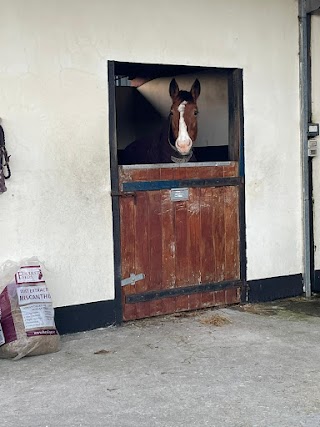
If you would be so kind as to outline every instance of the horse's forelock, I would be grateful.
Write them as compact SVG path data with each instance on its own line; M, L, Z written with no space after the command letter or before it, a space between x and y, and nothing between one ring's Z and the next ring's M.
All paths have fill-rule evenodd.
M192 96L190 92L182 90L180 92L179 90L178 99L179 103L180 103L184 101L188 102L192 102L194 101Z

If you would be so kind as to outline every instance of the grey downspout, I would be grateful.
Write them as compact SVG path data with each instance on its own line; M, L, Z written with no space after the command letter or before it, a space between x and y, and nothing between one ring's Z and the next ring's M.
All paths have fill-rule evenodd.
M306 0L299 0L299 45L300 79L300 131L301 153L302 177L302 181L303 199L302 203L303 223L303 278L305 297L311 298L311 267L310 244L311 240L310 223L310 193L309 188L308 145L308 132L309 110L309 98L308 65L308 22L306 8Z

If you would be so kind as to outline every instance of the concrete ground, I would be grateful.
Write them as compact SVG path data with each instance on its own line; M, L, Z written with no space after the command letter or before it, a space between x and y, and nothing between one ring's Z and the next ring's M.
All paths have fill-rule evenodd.
M21 359L20 361L0 360L0 427L99 427L185 427L192 426L229 427L276 427L320 427L320 310L319 299L311 302L299 299L285 302L215 310L209 310L132 322L120 327L112 327L62 337L62 348L58 353Z

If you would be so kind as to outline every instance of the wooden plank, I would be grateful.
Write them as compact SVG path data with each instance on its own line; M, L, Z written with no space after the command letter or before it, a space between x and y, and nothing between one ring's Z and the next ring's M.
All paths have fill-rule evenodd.
M231 162L230 165L226 165L222 167L223 171L223 177L237 177L238 175L238 162Z
M189 310L193 310L200 309L202 305L200 304L202 303L201 298L201 294L197 293L195 294L193 294L189 295L188 308Z
M176 313L176 297L169 297L162 300L162 305L161 309L162 309L161 315Z
M135 237L135 205L133 199L125 198L121 198L120 202L121 232L121 275L122 279L129 277L131 273L135 273L135 243L134 245ZM129 320L136 317L136 308L134 304L125 304L125 296L132 293L135 293L135 285L128 285L122 288L123 320Z
M132 180L133 181L150 181L159 180L160 178L160 169L143 169L133 170L131 174Z
M157 290L162 288L162 219L161 214L162 210L161 205L161 191L148 192L149 210L149 230L148 230L150 250L149 251L149 290ZM150 301L150 316L162 313L162 301Z
M234 280L240 278L240 268L239 245L239 212L238 201L239 187L225 187L225 240L226 244L225 257L225 280Z
M235 304L240 302L240 288L234 288L232 289L226 289L225 292L225 301L227 305L230 305Z
M135 260L136 274L145 273L145 279L137 282L136 285L136 292L146 292L149 288L150 279L149 268L150 241L149 238L149 206L148 193L142 192L137 195L135 200L136 206L136 224L135 247ZM136 304L136 313L138 318L148 317L150 313L150 303L148 302Z
M205 292L200 295L201 301L201 308L205 308L215 306L216 302L215 301L215 292Z
M214 178L223 177L224 171L224 166L221 166L199 167L196 166L192 168L186 168L186 179L197 179Z
M164 298L163 301L162 312L157 314L163 315L176 312L180 312L193 310L203 308L215 307L219 307L224 306L228 304L236 304L240 302L240 288L236 288L234 289L230 289L213 292L205 292L197 294L197 298L192 298L196 295L186 295L180 296L173 298L172 297ZM176 300L175 305L175 311L168 311L168 307L170 308L171 305L170 300L174 299ZM157 315L155 314L151 314L152 316Z
M187 219L188 215L186 205L187 207L187 201L180 201L174 202L175 214L175 264L176 286L185 286L188 282L188 264L189 260L188 257L190 252L188 235L189 231L187 227Z
M174 169L174 179L186 179L188 175L186 174L190 173L191 170L192 172L192 168L186 168L182 166Z
M201 259L200 263L201 267L201 283L214 282L215 274L215 258L213 240L213 213L212 206L213 188L200 188L200 233L201 237L200 244L200 255Z
M200 255L200 251L199 251L201 235L200 232L200 188L193 188L189 190L189 199L187 203L187 223L186 225L189 231L188 236L189 241L187 246L189 251L188 255L188 284L192 284L201 283L201 274Z
M187 265L186 265L188 277L186 283L189 285L201 283L201 274L200 251L200 241L201 237L200 224L200 188L189 188L189 199L187 202L187 222L186 224L188 241L187 248ZM192 310L197 309L201 307L201 298L198 293L189 296L189 309Z
M187 311L189 308L189 297L188 295L184 295L182 296L177 296L176 299L176 312L185 311Z
M147 191L158 191L167 189L182 188L199 188L204 187L206 188L230 186L236 186L241 184L241 179L238 177L229 177L223 178L216 178L187 179L163 180L150 181L132 182L124 182L122 186L122 191L126 192Z
M132 179L130 171L128 170L123 169L123 167L119 166L119 186L121 189L123 182L127 182L132 181Z
M162 241L162 287L166 289L175 287L176 280L175 263L176 246L175 233L175 224L174 220L175 212L174 204L170 198L170 190L162 190L161 193L161 197Z
M160 179L163 180L173 180L174 178L174 173L175 169L173 168L161 168L160 171Z
M238 176L238 162L230 162L230 164L205 166L197 166L189 167L181 165L174 168L170 167L155 168L149 169L147 168L143 169L127 169L119 168L119 178L121 183L126 182L155 181L161 179L161 180L184 179L195 179L227 177L234 177Z
M175 240L174 233L175 235L174 220L174 206L170 198L170 190L161 190L161 214L162 236L162 288L171 288L175 287L176 280L175 269ZM174 313L176 309L176 297L166 298L162 303L162 314ZM161 168L160 173L160 179L166 180L170 180L174 179L174 168Z
M185 286L188 280L188 272L187 268L188 258L188 240L187 219L187 208L186 210L187 202L185 201L172 202L174 211L174 223L175 245L175 273L176 279L175 286ZM174 179L185 179L187 175L187 168L183 167L178 167L174 169ZM179 310L180 305L188 304L187 299L178 297L176 300L176 309Z
M174 210L174 206L170 198L170 190L161 190L161 208L162 242L162 289L174 288L176 283L175 264L175 253L176 249L175 244ZM176 310L176 300L175 296L170 298L166 298L162 303L162 314L174 313ZM169 175L169 169L167 169L162 177L163 178L167 177L171 180L173 177L173 170Z
M225 251L226 247L225 236L225 216L224 199L225 187L223 187L214 189L214 196L212 224L212 229L214 252L215 274L214 278L214 282L221 282L225 280Z
M162 274L162 288L172 288L176 286L176 275L175 264L176 250L175 227L175 208L174 204L171 200L170 194L170 190L161 190L162 200L162 263L163 267ZM163 314L172 313L176 311L176 297L168 298L164 301ZM160 173L160 178L163 180L171 180L175 179L175 168L161 168Z
M148 181L152 181L159 180L160 178L160 170L159 168L147 169L125 169L121 167L119 167L119 175L120 191L124 182L131 182Z
M226 291L224 290L219 291L215 292L215 305L218 306L222 306L226 304L225 293Z

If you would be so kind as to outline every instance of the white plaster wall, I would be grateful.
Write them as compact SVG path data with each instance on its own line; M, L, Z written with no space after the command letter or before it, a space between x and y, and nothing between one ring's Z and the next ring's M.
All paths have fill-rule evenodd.
M312 20L311 24L312 28L311 49L312 61L312 120L316 123L320 123L320 78L319 80L320 72L320 14L312 15ZM320 270L320 157L319 155L313 159L313 186L314 208L314 243L316 248L315 253L315 268ZM318 151L320 148L320 137L317 138L318 146Z
M196 5L180 0L151 1L79 0L14 0L8 1L0 0L1 21L0 32L0 112L7 137L8 148L12 156L13 177L8 183L8 192L0 197L0 262L35 255L42 259L50 272L50 285L56 307L113 298L113 256L108 144L107 60L244 68L244 93L248 280L301 272L301 205L299 147L298 33L296 0L231 0L227 2L199 0Z

